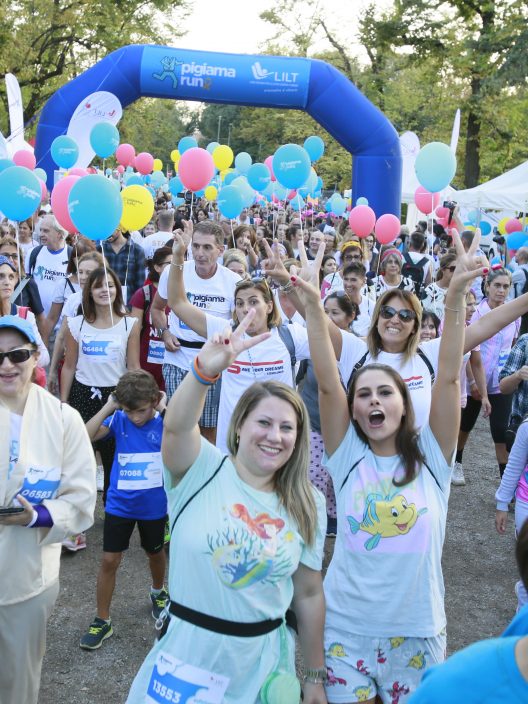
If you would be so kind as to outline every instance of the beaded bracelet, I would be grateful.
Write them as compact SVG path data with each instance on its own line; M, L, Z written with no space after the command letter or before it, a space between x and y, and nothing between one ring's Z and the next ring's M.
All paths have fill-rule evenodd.
M199 358L195 357L193 364L191 368L191 372L192 372L197 381L203 385L209 386L214 384L220 378L220 374L218 374L214 377L208 377L203 374L199 369L198 364L198 359Z

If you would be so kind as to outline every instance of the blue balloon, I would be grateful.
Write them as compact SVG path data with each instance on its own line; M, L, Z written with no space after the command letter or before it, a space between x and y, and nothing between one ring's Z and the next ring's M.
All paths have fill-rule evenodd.
M5 158L1 158L0 161L0 172L15 165L13 161L10 159Z
M367 207L369 203L367 198L365 197L358 197L356 201L356 205L367 205Z
M475 209L468 212L467 218L470 223L475 226L477 223L479 216L479 211Z
M112 172L112 169L110 168L106 168L105 171L105 175L107 176L111 176Z
M175 207L177 207L180 205L185 204L185 199L181 197L174 197L173 195L172 200L172 202Z
M74 139L66 135L61 135L53 140L51 147L51 155L56 164L60 167L67 169L73 166L76 162L78 158L79 152L78 146Z
M166 178L165 174L161 171L154 171L151 175L151 182L154 187L158 188L165 182Z
M525 244L527 237L527 232L518 231L510 234L507 237L507 243L508 249L513 250L517 250Z
M304 208L306 204L302 197L298 196L291 201L291 206L293 210L298 212Z
M47 173L44 169L40 168L36 168L33 172L37 177L45 183L46 183L47 179Z
M337 216L343 216L346 210L347 205L346 200L339 196L331 201L332 205L332 209L331 212Z
M106 121L102 121L93 126L90 133L90 144L96 155L102 158L106 158L114 154L119 145L120 137L118 129L112 124Z
M243 197L239 189L231 184L223 187L218 193L217 200L218 209L224 217L231 219L235 218L239 215L243 208Z
M325 147L324 142L320 137L315 135L307 138L304 143L304 148L307 152L312 162L316 161L323 156Z
M248 182L254 190L262 193L270 183L271 179L271 175L267 166L263 163L255 163L249 167L246 175Z
M132 173L128 173L130 174L125 174L124 178L124 182L127 186L134 185L144 185L144 182L142 176L138 174Z
M128 173L132 173L133 171L133 167L130 165L126 167L125 171Z
M432 193L440 192L449 185L456 172L457 162L454 154L449 146L440 142L431 142L423 147L418 154L415 163L415 170L418 181L425 188Z
M492 230L492 227L490 223L486 221L481 221L479 225L481 232L482 236L486 236L490 234Z
M332 201L330 200L328 200L325 205L325 208L326 212L331 212L332 210Z
M150 184L152 179L150 174L148 174L142 176L144 184Z
M175 176L169 180L169 189L170 193L174 196L178 196L179 193L185 190L181 181L179 177Z
M180 139L178 146L178 150L182 156L184 152L191 148L197 147L198 145L197 141L194 137L190 136L185 136Z
M243 174L247 174L247 173L250 168L252 164L252 157L246 152L241 152L235 156L235 166L238 171Z
M16 221L21 221L30 217L40 205L42 196L40 182L33 172L25 167L17 166L12 166L0 172L0 209L7 218Z
M235 179L239 177L239 175L234 171L227 174L226 175L223 182L225 186L230 185L232 184Z
M298 145L294 144L287 144L278 148L273 157L272 165L275 176L278 182L287 189L295 189L301 187L309 177L311 166L310 158L306 150Z
M206 149L211 155L217 147L221 145L219 144L221 143L215 141L211 142L207 145Z
M123 212L123 204L120 194L113 186L108 179L100 175L89 175L79 179L71 188L68 199L68 211L73 222L80 233L91 239L96 241L108 238L118 227Z
M204 196L205 194L205 189L201 189L201 190L194 192L195 197L200 198Z
M290 191L291 190L287 188L279 183L275 182L273 192L278 199L281 200L287 199L286 198Z

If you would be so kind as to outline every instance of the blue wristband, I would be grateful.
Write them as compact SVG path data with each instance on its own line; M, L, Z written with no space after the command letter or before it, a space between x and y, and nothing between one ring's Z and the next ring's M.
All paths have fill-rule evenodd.
M207 386L212 386L217 381L207 381L197 374L196 370L193 363L191 366L191 371L196 380L201 384Z

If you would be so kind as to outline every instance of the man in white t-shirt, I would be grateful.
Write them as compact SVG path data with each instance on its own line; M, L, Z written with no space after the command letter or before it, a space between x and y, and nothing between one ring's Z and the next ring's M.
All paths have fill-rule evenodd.
M420 232L414 232L410 235L409 242L409 249L404 255L404 263L419 265L423 270L422 279L419 283L421 289L432 282L432 263L431 258L427 253L427 244L425 235ZM416 284L418 280L412 277ZM405 275L409 276L409 272Z
M222 228L209 220L197 224L193 233L191 222L185 222L185 234L189 239L192 233L192 260L185 262L183 271L185 288L189 301L211 315L225 319L228 327L234 305L235 284L241 277L217 263L224 249L224 236ZM163 370L167 396L170 398L189 370L195 358L205 341L187 326L171 311L168 317L165 312L168 296L168 279L169 271L167 267L160 278L157 292L151 309L152 321L165 345L165 352ZM219 382L208 390L204 411L200 420L201 433L214 444L215 440L218 413L219 393Z
M143 247L146 260L152 259L154 252L158 249L166 245L170 246L173 237L174 217L174 211L163 210L158 213L158 223L159 231L145 237L140 243Z
M30 256L37 250L30 250L25 263L27 273L31 275L36 283L38 288L45 315L47 316L52 304L54 291L58 280L65 277L69 257L65 239L67 234L57 221L53 215L47 215L42 220L40 226L40 237L43 245L34 257Z

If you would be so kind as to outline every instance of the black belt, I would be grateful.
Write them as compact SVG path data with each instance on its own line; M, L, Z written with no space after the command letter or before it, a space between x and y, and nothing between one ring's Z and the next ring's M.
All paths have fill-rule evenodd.
M181 346L189 348L200 349L204 346L205 342L201 341L191 341L183 339L177 338Z
M263 635L269 633L278 628L284 623L284 618L272 619L255 622L235 622L208 615L194 610L170 600L169 612L173 615L196 626L224 635L244 637L253 637Z

